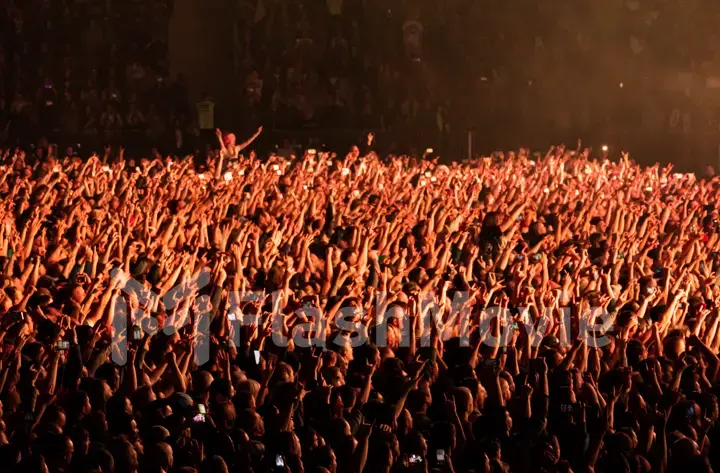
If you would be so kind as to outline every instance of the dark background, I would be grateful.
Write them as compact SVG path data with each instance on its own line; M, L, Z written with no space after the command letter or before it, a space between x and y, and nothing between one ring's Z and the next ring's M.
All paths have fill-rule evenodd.
M467 156L467 131L473 130L475 152L531 146L539 149L560 141L574 145L578 137L596 148L607 143L613 150L628 149L639 162L674 162L683 169L697 169L718 163L720 139L720 89L713 87L711 77L720 76L719 5L707 0L513 1L477 0L415 1L393 0L344 0L335 15L323 0L4 0L2 55L0 59L3 138L9 144L33 142L41 135L70 146L80 140L87 148L122 142L130 148L172 148L176 130L185 136L184 151L204 146L195 118L195 102L208 93L216 104L215 124L243 136L263 124L266 131L258 145L266 149L285 141L345 147L370 130L376 131L379 146L404 152L431 146L450 159ZM406 48L403 29L410 19L422 25L421 48Z

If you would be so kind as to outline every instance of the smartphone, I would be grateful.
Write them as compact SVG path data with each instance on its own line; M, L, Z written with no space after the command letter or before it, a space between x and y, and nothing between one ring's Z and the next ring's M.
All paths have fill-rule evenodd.
M436 452L436 459L438 463L444 463L445 459L445 453L444 449L437 449Z
M231 321L236 321L237 319L236 315L233 313L229 313L228 316L228 320Z
M542 257L543 256L539 253L535 253L532 257L535 262L537 262L541 261Z
M137 325L136 325L134 326L133 327L133 331L132 338L134 341L138 341L142 339L142 335L143 336L141 327Z
M525 215L522 214L518 215L517 220L517 221L522 222L524 220L524 216Z
M201 413L199 413L193 417L193 422L198 423L204 423L206 419L205 418L205 414Z
M308 155L316 155L317 153L318 152L314 149L310 149L307 151Z
M418 464L422 463L422 457L419 457L421 456L415 454L411 454L409 458L409 463L412 464Z
M200 414L206 414L206 408L204 404L198 404L198 409Z
M260 357L260 351L255 349L253 353L256 365L259 365Z
M275 466L280 468L284 468L285 466L285 464L284 459L282 455L276 455L275 460Z
M70 346L69 345L69 341L59 340L56 343L56 347L58 350L65 351L69 350Z

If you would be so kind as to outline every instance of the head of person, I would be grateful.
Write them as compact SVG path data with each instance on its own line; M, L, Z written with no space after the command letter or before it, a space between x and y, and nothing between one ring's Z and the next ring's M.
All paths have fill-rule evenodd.
M162 472L166 473L170 471L173 465L174 461L173 449L168 443L160 442L159 443L149 446L145 452L144 460L147 471Z

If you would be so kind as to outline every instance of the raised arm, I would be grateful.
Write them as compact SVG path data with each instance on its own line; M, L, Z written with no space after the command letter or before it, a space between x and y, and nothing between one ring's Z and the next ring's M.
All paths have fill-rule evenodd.
M260 126L254 134L247 140L243 142L236 146L236 150L238 151L242 151L255 141L262 132L264 127Z

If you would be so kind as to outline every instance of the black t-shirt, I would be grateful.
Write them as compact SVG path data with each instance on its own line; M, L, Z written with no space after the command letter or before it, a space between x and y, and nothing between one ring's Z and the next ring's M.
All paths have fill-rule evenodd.
M480 250L483 257L489 256L494 259L499 255L501 245L501 241L503 233L500 227L496 225L491 226L484 226L479 235L479 240Z

